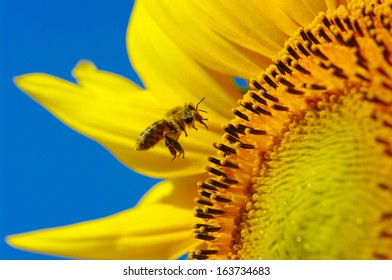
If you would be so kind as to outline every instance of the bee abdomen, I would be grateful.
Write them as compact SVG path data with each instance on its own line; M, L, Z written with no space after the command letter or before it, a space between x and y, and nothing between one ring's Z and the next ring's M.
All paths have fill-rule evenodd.
M165 130L167 130L168 125L166 121L164 120L160 120L155 122L150 126L143 131L139 136L136 141L135 148L137 150L146 150L152 147L156 144L161 140L162 140L164 136L163 135Z

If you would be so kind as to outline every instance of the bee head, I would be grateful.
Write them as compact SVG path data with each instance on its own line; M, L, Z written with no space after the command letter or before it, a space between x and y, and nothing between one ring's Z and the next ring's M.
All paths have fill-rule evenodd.
M192 127L195 128L194 124L195 122L196 121L202 124L208 129L207 125L202 121L208 119L204 118L203 117L199 112L205 112L206 114L206 111L199 109L198 110L198 105L206 98L202 98L197 104L195 108L194 105L189 103L185 105L185 121L188 127Z

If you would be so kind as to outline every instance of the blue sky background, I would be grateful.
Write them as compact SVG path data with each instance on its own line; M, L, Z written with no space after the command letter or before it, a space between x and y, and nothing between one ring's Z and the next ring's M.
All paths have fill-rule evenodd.
M130 65L126 51L125 38L127 24L134 1L63 0L59 1L41 0L27 1L14 1L0 0L0 71L1 77L0 110L1 114L0 157L0 259L53 259L49 256L30 253L11 248L4 241L4 236L43 228L59 226L102 217L124 210L133 206L144 192L157 182L157 180L138 175L121 164L106 150L99 145L65 126L43 108L15 87L11 77L32 72L44 72L73 81L71 70L80 59L88 59L94 62L98 68L117 73L136 81L136 75Z

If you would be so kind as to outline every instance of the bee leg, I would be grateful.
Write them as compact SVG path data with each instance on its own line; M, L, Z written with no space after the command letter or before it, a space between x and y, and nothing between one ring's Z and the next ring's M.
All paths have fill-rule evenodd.
M208 131L208 126L202 121L205 120L209 120L205 118L202 119L198 121L205 126Z
M173 156L172 161L176 158L177 154L177 153L173 146L171 146L166 140L165 143L170 152Z
M183 132L184 130L185 136L186 138L188 135L184 126L180 125L180 128Z
M174 156L172 160L173 160L177 157L177 153L178 151L178 155L183 157L184 159L184 151L182 147L179 142L169 136L165 133L164 132L165 142L165 143L172 155Z

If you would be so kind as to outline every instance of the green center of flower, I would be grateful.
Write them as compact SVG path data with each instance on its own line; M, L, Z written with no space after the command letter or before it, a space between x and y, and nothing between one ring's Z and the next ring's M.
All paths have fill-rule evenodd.
M371 119L372 105L363 101L361 93L350 96L335 97L333 102L327 101L318 102L319 111L315 110L311 113L307 113L297 124L292 124L290 130L284 134L281 143L265 156L265 163L255 184L252 201L253 205L240 227L242 239L240 243L241 250L237 254L240 259L359 259L386 258L388 254L386 249L391 247L391 239L381 237L386 234L390 225L387 220L382 220L383 215L391 211L392 200L378 184L385 183L386 177L383 173L383 162L378 159L383 153L382 145L378 145L376 135L382 124Z
M327 14L320 14L310 26L300 30L287 43L284 49L277 57L274 64L256 79L250 81L251 90L239 101L239 106L232 111L236 117L226 126L222 144L214 144L219 151L217 158L210 158L211 165L207 169L212 177L199 185L201 195L197 199L196 216L204 220L195 226L195 237L206 241L205 247L192 252L191 256L196 259L385 259L392 258L392 91L392 64L390 57L392 50L391 24L392 20L391 2L380 4L375 2L365 4L359 1Z

